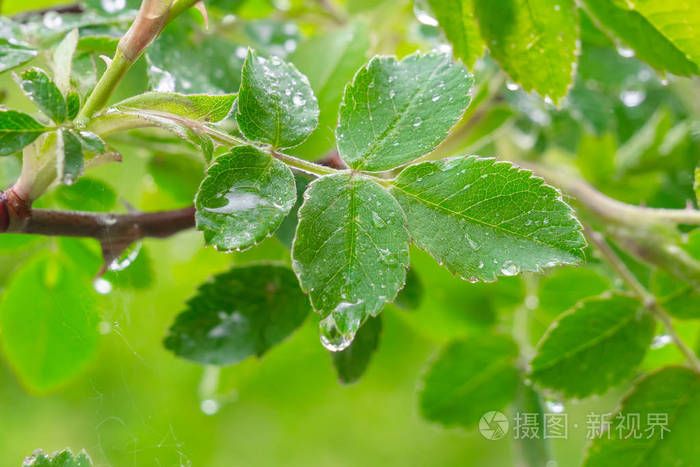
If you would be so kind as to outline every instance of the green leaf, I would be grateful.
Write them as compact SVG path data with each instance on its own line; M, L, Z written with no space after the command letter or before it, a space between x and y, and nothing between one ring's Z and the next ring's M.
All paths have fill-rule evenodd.
M74 91L72 91L67 94L66 99L67 116L68 120L73 120L77 115L79 111L80 107L80 97L78 93Z
M204 232L205 241L221 251L239 250L250 247L275 231L294 204L296 197L296 191L293 174L285 164L265 153L251 146L233 147L230 153L218 157L208 170L195 199L197 229Z
M94 133L87 131L77 131L74 133L80 141L81 145L85 150L99 154L103 154L106 150L106 146L103 140L99 136Z
M71 130L67 130L63 129L61 132L63 141L63 151L61 156L57 159L57 177L64 185L71 185L83 174L84 166L83 146L80 138Z
M322 315L321 326L326 335L337 330L342 336L343 345L347 345L363 321L369 316L376 316L386 302L391 302L404 283L409 260L408 249L408 233L405 226L405 218L397 202L381 187L367 178L352 174L338 174L322 177L311 183L304 196L305 200L299 211L299 221L292 251L293 266L303 290L309 294L313 308Z
M454 63L446 54L431 52L423 55L415 53L398 62L395 57L376 57L358 71L352 83L347 86L339 112L339 120L336 132L338 150L345 163L357 170L380 171L394 168L411 161L433 150L447 135L449 131L460 119L469 102L469 92L472 80L463 65Z
M155 92L148 92L123 100L114 106L120 110L137 111L143 110L151 112L171 114L191 120L206 122L218 122L227 117L231 111L236 98L235 94L216 95L198 94L192 94L188 95L175 93Z
M629 47L633 49L638 57L660 71L667 71L684 77L698 72L697 65L688 59L682 51L677 47L658 30L643 16L638 12L617 6L613 0L582 0L585 7L598 21L603 27L625 42Z
M373 355L378 348L382 330L381 315L374 318L370 318L361 326L352 342L346 349L336 352L331 352L331 357L340 381L344 384L350 384L359 380L366 370Z
M31 68L24 71L18 81L18 83L22 89L33 102L38 106L41 111L49 117L56 123L62 123L66 118L67 113L65 100L60 90L46 73L42 70L38 68Z
M588 267L565 267L551 270L545 276L540 279L537 295L538 301L538 306L532 310L528 317L530 321L528 331L532 343L536 344L549 326L559 315L572 308L583 299L599 295L611 289L612 285L609 279Z
M700 447L696 441L698 425L700 418L700 376L687 367L670 366L646 376L637 383L635 387L624 399L620 410L610 418L611 428L603 436L595 439L590 446L583 467L614 467L623 466L634 467L695 466L700 458ZM632 430L631 425L628 421L621 429L617 429L618 420L628 420L633 417L641 422Z
M32 142L48 129L26 114L17 111L0 109L0 156L15 153Z
M506 72L527 92L534 90L544 97L549 97L555 103L565 96L573 81L577 52L577 43L579 32L579 24L573 0L514 0L507 2L495 2L491 0L473 0L475 12L482 36L492 55Z
M206 133L207 129L201 122L194 121L180 117L176 115L156 112L140 111L121 111L115 110L93 120L93 130L97 121L99 125L105 125L108 129L113 122L119 125L123 125L127 123L132 124L134 128L149 127L156 127L169 132L197 146L203 153L207 162L211 159L214 147L211 137Z
M335 147L335 135L334 130L337 123L337 113L346 83L352 80L356 70L365 63L369 45L369 28L363 24L355 24L326 34L316 35L301 43L290 59L309 80L311 86L318 100L320 112L318 126L307 140L291 152L307 159L316 159L322 157L331 149Z
M695 168L694 175L695 175L694 180L694 190L697 200L699 206L700 204L700 166Z
M73 455L70 449L65 449L47 456L42 450L35 451L32 455L25 458L22 465L24 467L92 467L93 465L92 461L86 452L83 450L76 456Z
M73 29L63 39L56 48L53 54L53 69L55 82L57 87L63 94L67 94L70 90L70 80L72 68L72 62L75 51L78 44L78 40L79 36L78 29Z
M297 70L295 66L275 57L268 59L259 56L249 49L242 72L241 85L239 93L236 118L242 133L251 140L270 144L275 148L285 148L299 145L313 132L318 123L319 107L307 78Z
M655 328L655 322L638 300L621 294L611 294L583 300L578 306L561 316L549 329L543 338L531 365L531 378L540 385L560 391L567 397L585 397L596 393L600 394L629 377L642 360L651 342Z
M11 69L19 66L31 60L37 56L38 51L28 46L16 43L16 40L10 40L0 37L0 73L4 72Z
M578 221L573 216L571 208L561 200L560 194L527 171L503 162L471 156L448 159L409 166L400 174L391 190L407 215L409 231L416 245L427 251L450 271L471 280L493 280L499 275L510 276L522 271L539 271L543 268L559 264L571 264L579 262L583 257L582 249L585 245Z
M202 364L227 365L236 363L252 355L260 357L268 350L285 339L304 322L309 310L308 301L300 289L292 271L285 267L270 265L258 265L234 268L230 271L216 276L210 281L200 286L197 295L188 301L187 310L178 315L164 342L164 346L179 356Z
M427 0L447 39L452 44L455 57L461 58L467 67L471 68L477 58L481 57L484 51L484 44L482 40L475 20L473 8L473 0Z
M685 54L688 60L692 60L696 64L700 64L700 11L695 3L684 0L672 0L665 2L660 2L652 0L627 0L626 4L641 14L659 31L681 51ZM697 67L694 72L698 74Z
M516 365L518 350L516 343L509 336L485 334L454 341L443 348L437 358L428 370L422 381L423 388L419 394L421 415L425 418L448 426L458 425L468 427L475 426L486 412L501 410L512 400L516 392L518 381L518 372Z
M66 262L57 258L42 256L25 264L14 273L0 301L0 327L3 331L0 335L6 358L24 384L32 390L44 392L52 389L74 378L96 356L98 343L97 317L91 284L82 280L82 274L76 271Z
M117 199L117 194L113 188L102 181L95 179L86 177L82 177L73 184L69 186L63 185L58 186L55 191L55 199L62 207L72 210L100 212L109 212L115 207Z

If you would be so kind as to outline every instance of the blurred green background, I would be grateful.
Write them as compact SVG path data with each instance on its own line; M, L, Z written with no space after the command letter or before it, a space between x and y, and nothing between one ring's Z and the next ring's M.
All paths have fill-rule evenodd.
M530 330L532 343L557 313L537 308L538 281L574 270L563 282L582 280L575 269L550 271L546 277L526 275L489 284L470 284L452 276L421 251L411 251L412 266L426 290L418 310L404 311L390 305L384 312L384 331L380 347L363 379L351 386L340 385L327 351L318 343L317 318L313 316L287 341L271 350L261 361L253 359L220 370L204 368L173 356L161 346L166 330L202 281L235 265L264 260L289 261L288 250L274 237L249 252L226 255L205 247L200 232L188 231L166 240L145 240L137 264L108 276L111 291L95 295L100 311L100 354L80 376L51 394L34 394L22 387L4 359L0 359L0 465L15 466L34 450L86 449L98 466L345 466L373 465L519 466L518 444L511 434L499 441L486 440L477 430L446 429L420 418L416 395L421 374L440 346L452 338L493 328L523 336ZM574 166L579 145L591 145L596 153L611 152L604 135L581 134L578 115L555 111L523 93L492 91L488 117L445 150L512 156L535 153ZM174 147L168 141L154 151L145 150L143 140L115 139L109 142L123 154L123 162L90 170L87 175L114 188L121 199L143 212L187 206L201 177L202 161L184 144ZM624 78L635 75L634 86L644 87L647 99L639 108L615 109L616 137L627 142L659 109L672 108L675 116L697 122L692 102L680 102L675 92L692 96L697 83L674 83L667 92L658 79L641 78L645 67L637 64ZM82 264L85 282L99 269L98 244L89 240L1 238L0 243L0 291L20 263L40 251L60 251ZM613 411L627 387L619 387L604 396L565 403L569 422L569 439L553 441L557 461L546 467L579 466L587 443L586 414ZM631 201L680 208L687 195L687 180L674 184L675 173L663 175L641 171L624 180L599 180L601 189ZM392 32L373 42L373 51L405 55L438 36L434 30L417 25L410 2L397 2L400 18L389 8L369 19ZM115 100L147 89L146 65L142 59L131 71L115 96ZM32 111L29 101L20 93L8 72L0 76L2 105ZM8 15L61 3L49 0L3 0L1 13ZM672 347L651 349L643 367L683 361ZM17 158L0 158L0 187L11 183L20 170ZM677 155L685 168L697 162L697 139ZM501 91L506 87L505 78L486 63L481 70ZM54 192L38 203L44 207L66 207L66 200ZM590 55L600 52L603 64L608 44L593 34ZM603 169L592 163L579 168L589 179L598 176ZM495 142L489 131L507 126L510 137ZM187 162L175 163L175 177L190 173L190 180L169 177L168 167L178 156ZM682 335L696 343L697 325L682 327ZM349 1L350 8L362 12L376 2ZM286 1L260 7L262 18ZM308 23L301 23L305 35L316 32ZM522 318L529 308L533 316ZM126 212L121 202L116 210Z

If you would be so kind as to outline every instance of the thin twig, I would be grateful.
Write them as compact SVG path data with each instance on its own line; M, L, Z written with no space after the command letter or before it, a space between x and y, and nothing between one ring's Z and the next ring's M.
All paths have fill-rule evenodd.
M592 230L588 226L584 226L584 232L589 239L598 249L602 254L605 260L641 301L646 308L663 324L668 334L683 354L690 365L696 373L700 374L700 361L693 351L680 339L675 329L671 318L668 313L659 303L654 295L649 293L612 249L601 234Z

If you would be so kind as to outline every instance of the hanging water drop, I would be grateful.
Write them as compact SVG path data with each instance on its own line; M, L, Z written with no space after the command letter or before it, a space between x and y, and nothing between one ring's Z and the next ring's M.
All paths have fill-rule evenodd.
M513 276L519 273L519 266L512 261L508 260L503 263L501 271L501 274L505 276Z
M112 283L103 278L96 278L93 283L93 286L96 292L103 295L110 293L112 290Z
M629 48L623 46L619 46L617 49L618 53L623 57L628 58L633 57L635 54L633 50Z
M351 344L354 337L354 334L347 336L342 334L337 325L333 314L330 314L319 322L319 328L320 340L323 346L328 350L332 352L338 352L344 350Z
M214 415L219 411L220 407L219 402L214 399L209 398L201 401L200 405L200 409L204 414L209 416Z

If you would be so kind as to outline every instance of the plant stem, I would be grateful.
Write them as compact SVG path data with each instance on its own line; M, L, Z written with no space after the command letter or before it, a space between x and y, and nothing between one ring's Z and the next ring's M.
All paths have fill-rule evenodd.
M75 120L77 125L85 125L95 113L102 109L106 104L119 83L131 66L133 62L127 59L119 47L117 47L114 57L81 110Z
M584 231L586 235L602 254L607 263L630 288L643 304L664 326L666 331L683 354L691 367L696 373L700 374L700 361L693 351L680 339L673 325L672 319L667 312L658 302L656 298L653 294L649 293L612 249L601 234L592 230L588 227L584 225Z
M543 177L548 182L566 192L583 204L601 219L615 223L624 223L630 225L638 225L642 223L666 222L677 224L700 225L700 210L690 208L682 209L672 209L652 208L630 205L611 198L598 191L586 182L571 176L560 170L554 170L540 165L518 164L523 167L532 169L536 174Z

